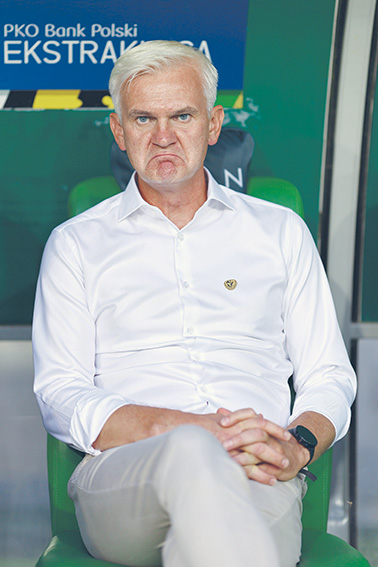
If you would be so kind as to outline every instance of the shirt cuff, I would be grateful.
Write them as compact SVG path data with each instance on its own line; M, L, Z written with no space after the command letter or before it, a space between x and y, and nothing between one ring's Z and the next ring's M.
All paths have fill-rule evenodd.
M327 418L332 424L335 430L335 437L332 445L346 435L349 427L351 416L351 411L349 405L340 403L340 399L328 399L326 404L323 396L320 396L318 401L314 395L310 403L295 403L292 414L290 418L290 423L306 412L315 412Z
M86 396L79 401L75 408L72 418L70 428L70 435L74 446L80 450L88 454L96 455L101 452L93 448L93 444L108 419L117 409L132 402L118 395L113 395L108 393L104 396L99 397L98 393L104 393L99 389L96 395Z

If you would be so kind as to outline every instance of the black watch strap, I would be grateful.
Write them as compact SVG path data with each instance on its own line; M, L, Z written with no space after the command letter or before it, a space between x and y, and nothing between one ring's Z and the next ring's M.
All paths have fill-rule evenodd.
M308 449L310 456L309 460L305 466L307 467L310 462L312 461L317 444L317 440L314 434L304 426L299 425L294 428L288 430L293 436L299 444ZM299 472L305 475L315 481L317 477L305 468L302 468Z
M316 475L315 475L306 468L302 468L301 470L300 468L299 474L302 474L311 479L312 481L316 481L317 479Z

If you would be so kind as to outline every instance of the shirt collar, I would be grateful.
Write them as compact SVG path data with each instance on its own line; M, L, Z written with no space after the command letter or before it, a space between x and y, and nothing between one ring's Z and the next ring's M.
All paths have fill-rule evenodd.
M141 197L136 181L136 172L134 172L122 196L119 213L119 219L120 221L129 216L137 210L146 206L151 206ZM208 192L207 199L203 206L208 206L211 202L216 201L220 203L225 207L231 210L235 210L230 197L228 193L229 189L218 184L207 168L205 168L208 180Z
M227 208L231 210L235 210L235 208L230 197L230 192L231 190L217 183L217 182L211 174L207 168L205 168L208 180L208 191L206 204L212 201L218 201Z
M136 182L136 172L134 172L127 186L123 193L119 211L119 219L120 221L127 217L137 210L143 206L147 204L141 196L138 188Z

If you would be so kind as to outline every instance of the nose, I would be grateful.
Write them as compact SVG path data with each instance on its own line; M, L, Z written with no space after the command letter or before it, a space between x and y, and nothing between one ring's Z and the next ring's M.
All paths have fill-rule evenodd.
M176 135L174 127L169 120L161 121L157 120L154 129L152 139L153 143L161 147L167 147L176 142Z

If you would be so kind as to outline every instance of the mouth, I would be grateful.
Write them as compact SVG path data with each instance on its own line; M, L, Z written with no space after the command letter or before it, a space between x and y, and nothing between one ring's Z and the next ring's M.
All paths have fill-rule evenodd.
M183 159L179 156L175 154L169 153L159 153L151 158L149 162L149 166L151 170L162 175L171 175L176 172L181 168L183 163Z
M176 154L168 153L160 153L152 157L152 160L159 159L165 161L163 160L181 159Z
M169 159L182 159L179 155L171 152L163 152L161 151L157 154L153 155L151 159L162 159L160 160Z

